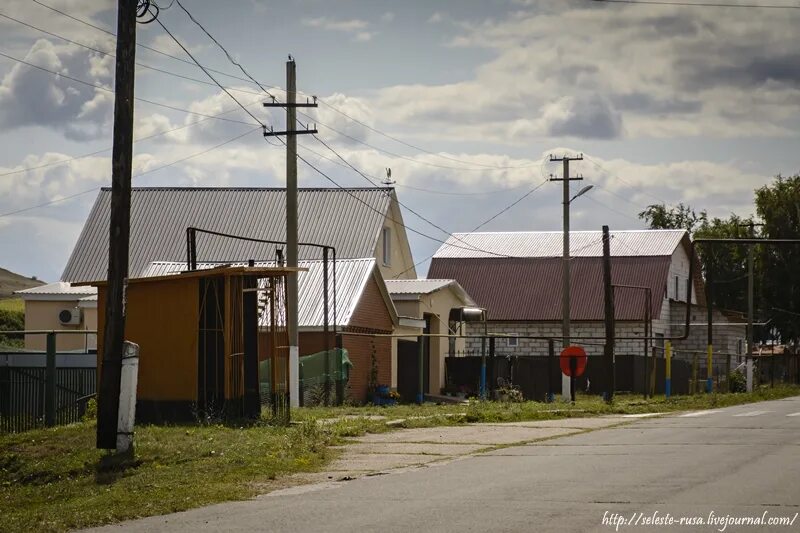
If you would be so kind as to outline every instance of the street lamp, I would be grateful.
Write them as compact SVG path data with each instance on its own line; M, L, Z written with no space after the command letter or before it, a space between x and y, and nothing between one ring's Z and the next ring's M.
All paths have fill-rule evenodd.
M565 348L570 344L570 248L569 206L573 200L589 191L593 186L586 186L570 199L570 192L569 181L583 180L581 176L570 178L569 167L570 161L583 161L583 155L581 154L576 157L565 156L561 157L550 157L550 162L563 162L563 178L551 178L551 181L563 181L563 198L562 202L563 212L563 244L562 257L563 261L562 272L562 341ZM569 377L562 373L562 397L568 400L571 398L570 389L571 382Z

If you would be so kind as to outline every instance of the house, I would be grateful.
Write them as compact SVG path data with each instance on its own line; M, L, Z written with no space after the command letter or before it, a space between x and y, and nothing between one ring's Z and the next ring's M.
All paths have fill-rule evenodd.
M73 286L65 282L56 282L14 292L25 302L25 330L57 330L92 331L97 329L97 304L96 289L92 287ZM83 335L77 334L59 335L56 339L56 348L59 352L82 351L91 351L96 349L96 335L89 333ZM37 334L25 335L25 349L33 351L44 351L46 347L46 336Z
M435 335L454 335L460 333L459 329L460 323L451 319L451 310L466 307L475 306L475 303L458 282L451 279L418 279L416 280L386 280L387 287L399 315L404 318L421 321L425 332ZM425 393L438 395L445 384L445 357L465 349L464 338L431 336L425 344L423 358L425 367L423 374ZM418 387L418 344L411 338L398 339L396 352L398 373L396 386L402 397L406 398L413 397ZM412 335L419 331L417 326L401 328L397 333Z
M348 261L364 266L371 260L370 282L361 285L358 309L368 309L367 301L379 302L374 313L360 312L338 325L353 337L346 341L354 351L357 343L364 350L375 351L379 364L378 378L381 383L397 387L399 341L386 337L364 337L368 332L390 334L400 327L415 341L425 326L421 316L398 317L391 299L384 298L387 293L385 280L417 278L399 203L393 188L301 188L298 192L299 242L333 246L336 252L337 268L345 269ZM278 241L285 240L285 188L168 188L146 187L132 189L129 277L133 279L149 276L158 262L174 270L183 270L187 260L187 228L194 227L220 233ZM108 226L111 190L104 187L100 192L68 261L57 288L62 291L48 296L59 308L80 305L67 299L74 283L105 279L107 275ZM198 263L237 263L253 260L259 263L274 261L279 246L198 233L196 246ZM305 339L312 339L312 328L321 329L322 298L315 296L300 300L300 313L317 318L300 327ZM318 261L322 258L320 248L300 245L299 258L304 261ZM360 391L368 367L353 363L352 386ZM36 310L46 300L30 298L25 305L31 317L44 316ZM77 327L88 329L96 326L96 317L90 323L88 311ZM53 328L37 318L25 326L30 329ZM337 299L344 298L342 273L337 271ZM449 297L448 290L431 292L427 298ZM437 320L449 320L443 307ZM312 348L305 349L301 338L301 356ZM337 307L343 310L348 304L341 300ZM92 294L81 294L88 298L97 298Z
M547 342L517 337L544 336L560 339L562 314L562 232L490 232L456 234L439 248L432 260L427 277L455 279L469 293L479 306L487 309L489 332L509 336L497 342L496 353L507 355L547 355ZM681 335L684 331L687 285L692 285L692 306L690 335L687 341L673 341L676 357L691 358L696 351L705 351L706 318L704 284L697 264L693 280L689 279L690 238L687 232L680 230L633 230L611 232L611 265L615 296L616 346L616 353L641 354L652 348L635 337L643 338L647 298L649 292L653 336L658 338ZM602 234L598 231L575 231L570 234L570 330L573 343L584 344L589 355L601 355L604 335L604 299L602 269ZM728 353L741 354L746 328L739 322L733 323L725 313L715 309L713 318L715 341L715 366L721 366ZM477 353L480 349L480 339L467 339L467 350ZM467 330L479 335L481 326L471 323ZM662 349L663 341L656 340L655 346Z

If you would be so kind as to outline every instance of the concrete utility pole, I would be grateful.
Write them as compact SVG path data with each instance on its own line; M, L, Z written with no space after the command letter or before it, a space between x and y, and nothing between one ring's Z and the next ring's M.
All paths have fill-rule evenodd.
M569 178L569 162L575 160L583 160L582 154L577 157L571 157L565 156L560 158L550 157L550 162L563 162L563 178L551 178L550 181L563 181L563 242L562 289L562 342L564 349L570 345L570 236L569 211L571 200L569 182L582 180L582 177ZM562 396L564 400L570 401L571 397L570 391L571 379L562 372Z
M129 264L129 251L133 126L137 0L118 0L114 123L113 140L108 272L108 280L106 296L101 378L98 394L98 408L96 446L100 449L115 449L117 445L118 418L123 345L125 332L125 297Z
M609 403L613 402L615 387L615 331L614 308L614 294L611 278L610 241L609 226L602 226L603 244L603 272L604 294L604 315L605 333L606 341L604 347L604 357L606 365L608 389L606 397L606 401Z
M754 328L753 324L754 318L754 245L749 243L748 248L748 311L746 356L745 360L747 369L747 391L752 392L752 356L754 341ZM740 227L749 227L749 238L755 239L755 226L762 226L765 224L756 224L752 220L745 224L741 224ZM727 374L730 375L730 367Z
M282 132L265 131L264 136L286 136L286 178L287 182L286 199L287 233L286 237L287 247L286 254L287 266L291 268L298 266L298 195L297 172L297 135L318 133L316 129L296 130L296 108L301 107L317 107L316 98L313 103L296 103L296 63L290 55L286 65L286 88L287 101L283 104L277 102L263 103L264 107L282 107L286 109L286 130ZM297 273L292 273L287 278L287 327L289 339L289 391L290 407L299 407L299 344L298 321L299 311L298 282Z

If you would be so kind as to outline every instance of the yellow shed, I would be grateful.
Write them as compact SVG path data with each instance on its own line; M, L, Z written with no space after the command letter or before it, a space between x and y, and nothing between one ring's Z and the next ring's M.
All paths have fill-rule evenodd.
M257 417L260 413L258 378L258 292L266 294L266 306L285 305L285 280L287 275L301 269L231 266L191 271L173 275L130 279L127 286L125 339L140 346L136 413L138 422L189 421L208 417L217 418ZM86 283L98 287L98 377L101 369L104 343L106 281ZM272 390L285 393L288 401L288 361L285 354L272 353L274 375L279 381ZM272 341L274 346L286 344Z

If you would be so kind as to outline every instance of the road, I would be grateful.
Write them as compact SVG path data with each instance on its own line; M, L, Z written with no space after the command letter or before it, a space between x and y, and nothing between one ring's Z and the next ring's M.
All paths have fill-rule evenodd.
M724 525L697 525L698 518L721 517L794 518L800 510L800 397L781 400L714 410L638 419L627 424L519 446L507 447L400 473L304 487L260 497L251 501L222 504L167 516L153 517L96 530L101 531L310 531L453 532L480 531L615 531L614 516L640 521L638 525L619 525L619 531L720 531ZM800 516L789 526L728 526L724 531L800 531ZM644 526L646 519L688 519L695 524L664 526Z

